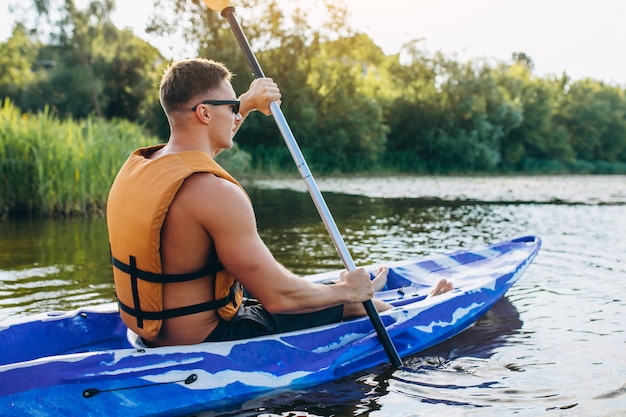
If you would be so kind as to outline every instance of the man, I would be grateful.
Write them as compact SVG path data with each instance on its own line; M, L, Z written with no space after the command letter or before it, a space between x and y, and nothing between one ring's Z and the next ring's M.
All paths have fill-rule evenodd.
M174 63L164 73L160 87L160 101L169 121L171 134L167 144L135 151L121 169L111 189L107 209L107 217L116 290L122 318L128 327L137 333L151 346L175 345L239 339L332 323L346 318L366 315L361 302L372 299L375 290L384 287L388 270L381 268L373 281L363 268L343 273L335 285L313 284L294 275L277 262L258 235L253 208L245 192L238 183L213 160L219 153L232 147L233 137L248 114L255 109L270 115L269 104L282 98L277 85L270 79L255 79L248 91L237 99L230 82L231 74L222 64L204 59L192 59ZM241 284L261 304L241 306ZM382 311L392 306L373 300L378 310Z

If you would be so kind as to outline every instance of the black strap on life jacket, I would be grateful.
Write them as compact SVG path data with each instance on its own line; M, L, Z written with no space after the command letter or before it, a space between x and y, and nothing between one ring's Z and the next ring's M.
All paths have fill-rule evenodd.
M138 279L149 282L165 284L166 283L176 283L194 280L205 276L214 274L219 271L225 269L220 264L215 268L205 267L195 272L180 274L165 274L153 273L141 270L136 267L136 259L134 256L130 256L130 261L128 265L112 256L112 263L114 267L127 274Z
M137 319L137 324L138 328L143 328L143 320L161 320L178 317L221 308L231 302L236 305L236 300L235 296L241 285L237 282L231 288L228 295L220 299L178 308L164 310L157 312L149 312L141 310L137 281L140 279L144 281L163 284L168 283L175 283L189 281L210 275L214 275L225 268L217 260L216 256L211 257L215 262L210 262L214 267L205 267L195 272L182 274L161 274L144 271L136 267L136 257L130 256L129 263L127 264L112 256L112 264L116 268L130 276L130 281L134 307L129 306L125 304L117 297L118 304L121 310Z
M123 311L130 315L137 318L137 324L139 328L143 328L143 320L161 320L183 316L211 310L216 310L227 305L230 302L235 302L235 295L239 287L239 283L236 283L231 289L228 296L220 299L188 306L165 310L158 312L147 312L140 309L133 308L123 303L118 299L118 304Z

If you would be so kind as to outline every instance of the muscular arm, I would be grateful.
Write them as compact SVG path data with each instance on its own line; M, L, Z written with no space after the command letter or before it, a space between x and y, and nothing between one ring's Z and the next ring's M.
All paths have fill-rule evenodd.
M177 198L180 202L182 197L192 220L197 221L212 238L219 257L226 269L230 272L272 313L303 313L347 303L358 303L371 299L374 290L368 275L363 269L344 273L337 284L330 286L311 283L296 276L288 271L277 262L258 234L253 209L245 194L234 184L209 174L196 174L186 181Z

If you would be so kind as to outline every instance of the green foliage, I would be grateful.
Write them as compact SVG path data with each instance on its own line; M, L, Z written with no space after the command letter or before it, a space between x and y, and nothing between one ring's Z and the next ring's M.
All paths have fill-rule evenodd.
M530 158L539 160L568 162L573 160L573 151L562 129L553 123L557 110L557 98L561 93L557 88L557 84L544 79L533 78L528 68L519 62L509 67L504 67L501 76L501 84L513 101L520 104L520 123L511 130L501 143L501 151L505 165L512 168L519 169L524 165L524 160Z
M137 37L129 30L118 30L109 19L115 3L111 0L90 0L83 9L77 7L74 0L38 0L35 6L41 16L58 19L51 27L50 32L39 34L51 40L47 45L41 45L30 37L22 26L18 25L8 42L0 45L0 49L5 53L8 68L14 60L13 73L7 71L8 79L0 78L0 98L8 97L24 110L38 111L47 106L55 113L80 119L91 114L108 118L122 118L147 124L152 132L167 137L167 127L159 110L157 87L161 70L165 61L157 49ZM0 59L0 69L5 64Z
M583 79L570 85L567 94L561 109L561 121L569 135L569 141L575 154L578 159L596 160L609 162L626 162L626 99L624 90L618 87L604 85L603 83L588 79Z
M12 97L20 106L31 87L39 82L40 78L44 77L44 73L38 64L37 60L40 47L38 43L30 38L24 26L19 24L14 27L11 37L4 43L0 43L0 98L5 97Z
M251 168L251 163L252 157L248 152L241 150L237 144L234 144L233 148L227 152L223 152L217 156L216 161L231 174L238 176L248 173Z
M311 67L316 69L308 73L307 84L316 94L311 99L315 123L307 123L313 129L306 133L306 140L301 141L303 148L308 149L323 171L362 171L377 163L385 148L387 128L383 122L383 110L380 102L365 93L371 61L385 56L367 37L359 35L351 38L344 38L318 46L319 50L311 60Z
M110 187L119 169L132 150L138 147L154 143L155 139L146 135L138 125L124 120L106 121L100 118L89 117L79 122L68 120L64 121L50 113L48 108L37 114L23 113L7 99L0 111L0 217L12 213L36 213L42 215L67 215L81 213L103 213Z
M623 173L626 162L626 94L623 87L590 80L572 80L566 75L542 78L533 75L534 63L528 54L516 50L507 62L475 60L461 63L453 56L425 53L419 40L409 41L398 55L387 56L364 34L354 32L347 23L348 10L342 2L321 0L307 1L307 7L317 7L315 25L297 1L292 12L283 11L276 0L242 0L237 2L238 18L263 69L281 86L283 111L312 169L323 174L361 172L460 173L474 172L593 173ZM159 105L157 86L165 61L157 50L128 31L115 28L110 20L114 0L34 0L37 12L49 19L49 32L33 38L34 28L16 25L11 38L0 46L0 98L7 97L24 111L38 111L97 122L99 114L105 119L125 119L139 123L162 140L166 140L170 129ZM201 0L157 0L149 33L181 38L201 56L225 62L236 75L232 82L236 92L245 92L253 78L226 20L206 7ZM237 148L220 156L222 162L237 173L292 173L296 168L271 117L256 113L249 116L236 137Z

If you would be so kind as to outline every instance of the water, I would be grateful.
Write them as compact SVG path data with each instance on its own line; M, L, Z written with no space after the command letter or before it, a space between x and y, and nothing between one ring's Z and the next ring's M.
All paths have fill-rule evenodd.
M536 234L543 238L543 249L521 280L476 325L451 340L405 360L405 368L399 370L384 366L306 390L276 392L230 409L207 412L205 416L380 416L626 416L626 177L428 178L344 179L319 181L330 209L357 264L391 261L421 254L441 253L463 247L467 248L526 234ZM0 317L64 309L113 300L105 222L101 219L70 219L47 221L23 220L0 223ZM248 186L255 205L260 233L279 261L300 274L328 271L342 266L301 180L289 181L259 181Z

